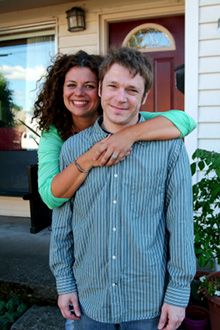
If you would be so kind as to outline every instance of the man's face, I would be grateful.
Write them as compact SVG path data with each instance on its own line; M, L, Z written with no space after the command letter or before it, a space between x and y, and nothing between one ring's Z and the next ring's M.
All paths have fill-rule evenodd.
M138 115L141 105L145 103L147 95L143 98L145 85L144 82L144 78L139 74L132 76L128 69L116 63L115 63L109 69L104 77L102 84L99 85L99 94L101 97L101 102L103 110L104 121L103 122L105 128L112 132L116 132L111 128L118 130L137 123L138 119Z

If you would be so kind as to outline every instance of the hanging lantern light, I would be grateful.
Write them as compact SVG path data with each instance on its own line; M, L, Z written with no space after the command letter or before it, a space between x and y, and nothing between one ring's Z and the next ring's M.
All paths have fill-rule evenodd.
M78 7L74 7L71 9L66 11L68 24L68 31L73 32L78 31L85 30L85 14L84 10Z

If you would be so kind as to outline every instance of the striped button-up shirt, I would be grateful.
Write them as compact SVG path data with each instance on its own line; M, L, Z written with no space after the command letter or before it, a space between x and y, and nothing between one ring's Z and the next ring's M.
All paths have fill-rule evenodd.
M167 141L138 142L133 145L131 154L123 161L111 167L97 167L92 169L85 180L72 199L61 207L54 210L52 226L50 257L50 266L56 278L58 294L64 294L78 290L79 300L85 312L90 318L102 322L117 323L134 320L147 319L158 316L163 302L178 306L187 306L190 292L190 284L195 272L195 259L194 255L191 174L188 157L183 143L180 139ZM60 166L62 170L96 143L105 137L106 133L101 129L99 118L93 126L72 137L65 142L61 151Z

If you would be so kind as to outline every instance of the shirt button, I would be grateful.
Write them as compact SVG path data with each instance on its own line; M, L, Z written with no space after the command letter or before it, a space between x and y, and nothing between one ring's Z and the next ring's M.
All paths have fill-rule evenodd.
M116 227L113 227L113 231L116 231Z
M113 204L116 204L118 202L115 200L114 199Z
M113 288L114 287L117 286L117 283L112 283Z
M114 174L114 177L117 178L118 176L118 174Z
M112 256L112 259L115 260L116 258L116 256Z

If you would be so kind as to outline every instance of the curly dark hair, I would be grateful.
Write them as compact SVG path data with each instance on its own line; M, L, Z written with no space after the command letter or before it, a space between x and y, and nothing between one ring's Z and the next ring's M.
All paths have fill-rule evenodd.
M104 58L98 55L90 55L80 49L76 54L68 55L58 54L52 64L47 69L47 73L43 82L40 86L40 91L37 99L34 105L34 115L32 119L37 119L39 128L40 130L44 130L48 132L50 125L54 125L57 129L60 136L63 141L73 135L74 129L71 113L65 106L63 100L63 87L66 73L74 66L89 68L98 77L99 66ZM101 105L97 110L100 115L102 112Z

